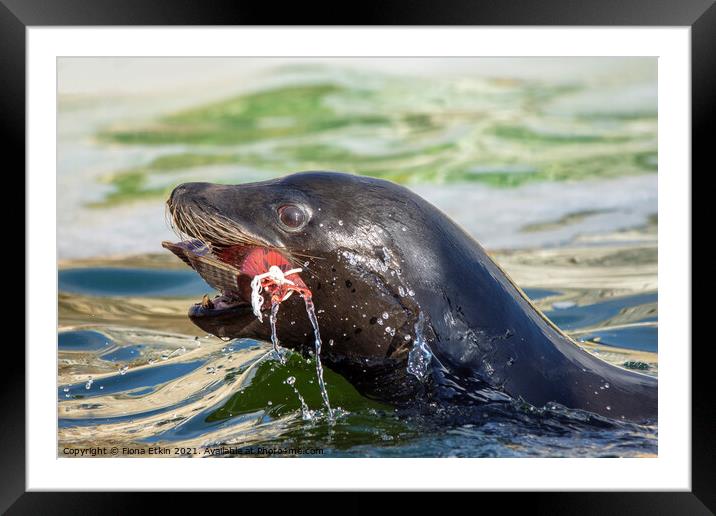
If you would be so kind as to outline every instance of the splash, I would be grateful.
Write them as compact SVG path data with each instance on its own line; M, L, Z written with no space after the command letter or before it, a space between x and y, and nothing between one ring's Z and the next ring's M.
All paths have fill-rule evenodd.
M283 364L284 359L280 351L279 342L276 329L276 322L280 303L289 298L294 292L298 292L304 301L308 317L313 328L315 339L315 347L316 369L319 387L323 401L328 413L329 419L333 420L333 414L323 376L323 370L320 355L322 344L320 333L311 291L304 286L299 286L293 281L287 278L288 275L301 273L303 269L297 268L284 272L276 265L270 267L268 272L257 275L252 279L251 286L252 290L251 299L254 313L261 322L263 319L261 311L265 302L261 292L265 291L269 293L271 302L270 322L271 328L271 338L274 350Z
M332 419L333 415L324 381L322 364L320 359L320 355L322 343L321 341L318 323L313 302L310 296L303 295L303 297L309 319L313 327L315 338L315 352L317 376L322 398L328 412L329 418Z
M424 332L425 319L423 313L419 311L418 320L415 324L415 337L413 345L408 354L408 359L407 372L416 376L421 382L426 380L429 370L429 365L432 358L432 354L426 343Z
M313 413L308 407L303 397L295 386L296 377L290 376L283 382L291 387L297 396L301 405L302 420L309 420L313 419Z
M271 330L271 340L273 347L274 353L280 362L283 364L285 363L285 358L279 346L276 327L277 316L280 304L280 303L273 302L271 308L271 313L269 318Z

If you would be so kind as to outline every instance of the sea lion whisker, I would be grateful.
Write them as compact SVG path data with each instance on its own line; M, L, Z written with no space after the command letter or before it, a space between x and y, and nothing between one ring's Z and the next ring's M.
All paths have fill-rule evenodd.
M328 258L324 257L318 256L302 253L300 253L293 251L291 251L292 254L303 258L308 258L318 260L325 260Z
M241 228L228 218L218 214L211 214L210 216L213 223L217 227L239 243L252 244L257 243L242 231Z
M206 244L210 244L211 240L207 236L206 226L202 218L197 216L192 207L190 205L187 209L189 213L188 220L190 224L192 229L196 232L197 237Z
M214 215L199 208L200 213L198 216L193 209L191 211L193 218L195 224L201 226L204 233L211 237L214 240L233 244L236 239L234 235L222 224L219 224Z
M194 217L186 212L189 210L182 210L181 214L181 218L184 228L185 233L191 237L199 240L205 245L209 246L210 242L206 236L203 231L198 228Z
M172 222L171 209L169 205L165 203L164 208L164 221L168 228L172 229L173 231Z
M183 210L175 208L172 213L173 228L178 237L183 240L191 238L188 234L183 220Z
M305 253L293 252L284 248L261 241L246 234L238 224L224 215L207 211L200 206L186 205L179 204L171 206L167 205L165 211L170 227L181 240L190 239L197 239L208 247L242 245L263 247L281 252L294 267L301 267L314 275L318 273L304 263L306 259L317 260L324 260L325 258Z

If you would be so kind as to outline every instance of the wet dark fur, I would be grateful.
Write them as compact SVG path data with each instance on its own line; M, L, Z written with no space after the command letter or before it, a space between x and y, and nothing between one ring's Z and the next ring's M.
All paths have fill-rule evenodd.
M386 181L338 173L307 172L270 181L232 186L194 183L177 186L169 201L170 209L180 206L217 214L233 222L249 240L282 250L297 262L307 262L302 277L313 293L324 343L323 363L343 375L366 396L400 404L408 403L420 393L457 403L514 397L541 407L550 401L614 418L638 421L657 419L657 379L615 367L580 349L537 310L473 238L433 206L406 188ZM189 311L193 321L207 332L226 337L248 337L269 340L269 321L259 323L246 305L216 316L196 305ZM313 336L302 301L297 294L281 305L277 327L282 346L305 350L313 349ZM433 355L431 377L424 383L406 371L408 353L413 343L418 312L425 314L425 336ZM278 222L277 209L284 204L298 204L310 213L310 220L300 231L289 231Z

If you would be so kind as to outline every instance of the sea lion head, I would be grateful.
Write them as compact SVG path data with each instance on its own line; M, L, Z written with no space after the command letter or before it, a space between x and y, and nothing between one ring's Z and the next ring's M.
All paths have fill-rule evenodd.
M322 172L304 172L273 180L237 185L189 183L176 186L167 203L172 225L192 245L164 243L223 293L189 308L190 319L205 331L223 338L249 337L267 341L271 340L270 305L267 300L262 307L262 321L255 316L251 302L251 280L274 264L284 271L299 267L303 272L289 277L305 285L311 294L322 341L321 357L326 364L345 376L361 390L380 398L386 398L374 376L394 375L404 370L410 348L422 330L419 324L420 307L416 300L415 274L406 274L406 260L416 263L416 255L422 252L408 232L419 216L421 199L407 189L387 181L340 173ZM294 293L280 304L275 320L277 336L281 346L306 352L315 348L315 335L301 295ZM390 398L401 397L391 380ZM412 390L414 382L408 377L403 395ZM206 259L193 256L200 246ZM222 264L228 265L228 287ZM212 271L217 272L224 279L211 278Z

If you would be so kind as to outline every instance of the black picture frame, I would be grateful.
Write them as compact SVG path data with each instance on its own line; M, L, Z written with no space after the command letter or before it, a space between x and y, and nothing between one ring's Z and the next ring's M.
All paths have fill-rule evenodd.
M392 2L356 5L351 9L325 8L319 4L289 3L280 6L259 2L168 0L0 0L0 108L5 136L3 150L7 170L25 170L25 105L26 29L33 26L192 25L460 25L691 26L692 120L692 168L705 167L716 129L716 7L713 0L516 0L486 1L472 0ZM714 422L716 418L713 361L709 359L711 343L707 340L692 343L692 492L651 492L484 494L479 496L500 502L507 497L513 510L519 501L529 506L529 511L548 514L710 514L716 511ZM25 487L25 453L30 444L25 440L25 350L17 343L5 343L4 363L16 366L2 368L0 395L3 416L0 425L1 464L0 510L9 514L93 514L104 510L119 514L146 509L154 493L27 493ZM378 502L373 494L350 494L353 500L341 505L353 513L372 510ZM162 501L165 512L186 506L186 495L177 493ZM423 496L412 496L401 505L405 512L423 502ZM288 510L304 504L305 497L293 496L283 502ZM262 500L262 495L242 495L241 506ZM212 494L206 508L220 507L222 497ZM278 510L276 499L272 498L271 507ZM26 269L26 278L33 271Z

